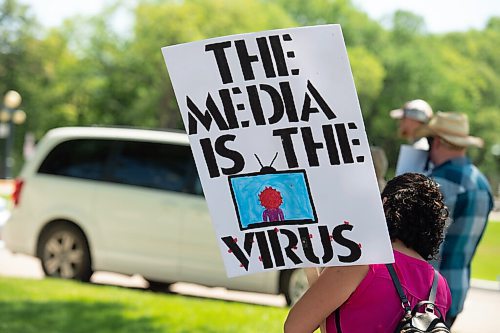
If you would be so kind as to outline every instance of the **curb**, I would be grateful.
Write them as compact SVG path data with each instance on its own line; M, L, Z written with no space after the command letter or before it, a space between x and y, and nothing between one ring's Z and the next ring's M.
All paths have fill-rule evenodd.
M485 290L490 291L494 291L499 292L500 290L500 281L496 281L477 279L472 278L470 283L470 287L472 288ZM0 239L0 250L4 249L6 247L5 246L4 242Z
M473 288L486 290L491 291L500 291L500 281L496 281L477 279L471 279L471 281L470 286Z

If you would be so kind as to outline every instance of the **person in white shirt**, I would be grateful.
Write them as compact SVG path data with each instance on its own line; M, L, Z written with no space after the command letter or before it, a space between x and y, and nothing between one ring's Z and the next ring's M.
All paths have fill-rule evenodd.
M417 99L406 102L401 108L390 111L391 118L399 120L398 135L407 140L414 148L422 150L429 150L429 144L426 138L416 139L416 130L423 125L427 124L432 117L433 113L431 106L425 101L421 99Z

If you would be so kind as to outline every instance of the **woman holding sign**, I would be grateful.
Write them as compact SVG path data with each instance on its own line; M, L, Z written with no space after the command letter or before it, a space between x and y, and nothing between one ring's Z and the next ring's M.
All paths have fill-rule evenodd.
M314 332L325 319L327 333L340 332L393 332L405 313L387 267L383 264L368 265L333 267L325 268L318 279L292 308L285 323L285 332ZM382 194L383 205L394 252L395 261L393 265L411 305L415 305L419 302L428 299L434 275L434 269L427 261L437 255L439 246L443 239L443 233L447 215L442 196L436 184L430 179L422 175L412 173L399 176L389 181ZM439 275L435 304L440 312L445 314L451 305L451 296L446 280Z

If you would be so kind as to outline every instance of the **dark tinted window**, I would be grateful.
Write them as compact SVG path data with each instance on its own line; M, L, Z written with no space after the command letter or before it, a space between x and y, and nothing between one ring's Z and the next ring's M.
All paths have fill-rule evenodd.
M110 181L127 184L181 192L193 192L193 172L194 164L189 147L157 143L128 141L120 143L121 148L113 161L109 176Z
M50 152L42 163L38 171L40 173L65 176L95 180L99 180L103 178L108 154L113 141L104 140L77 139L61 143Z
M196 170L194 170L193 181L194 179L193 188L193 193L196 194L200 195L204 195L200 180L198 174Z

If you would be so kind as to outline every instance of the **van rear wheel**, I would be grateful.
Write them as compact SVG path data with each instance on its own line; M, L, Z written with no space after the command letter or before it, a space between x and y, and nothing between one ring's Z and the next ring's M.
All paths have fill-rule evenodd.
M162 282L148 279L145 280L149 283L148 288L148 289L154 292L168 292L170 287L171 283L166 282Z
M41 236L38 246L38 255L41 260L43 270L46 276L78 280L88 282L92 274L90 252L86 238L81 230L74 225L67 223L57 223L47 228Z
M287 304L291 306L295 304L302 296L307 290L309 286L306 275L304 269L283 270L280 277L281 281L281 289L282 293L284 293Z

